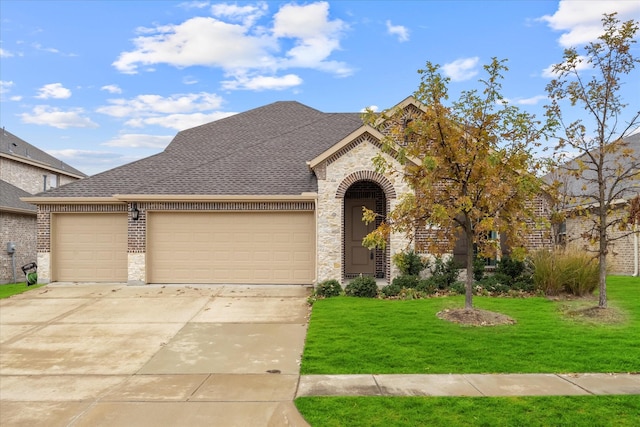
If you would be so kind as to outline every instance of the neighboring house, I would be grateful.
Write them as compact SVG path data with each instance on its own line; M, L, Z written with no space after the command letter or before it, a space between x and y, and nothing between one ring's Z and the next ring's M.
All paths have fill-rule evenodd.
M613 241L610 248L607 261L608 269L611 274L629 275L638 275L638 268L640 248L640 237L638 231L633 232L633 224L621 229L616 226L610 227L608 232L610 237ZM566 246L571 248L596 250L597 245L589 243L583 236L590 233L594 224L594 217L589 215L574 216L569 215L562 226L560 239ZM583 205L595 204L595 199L573 201L570 196L580 194L597 194L597 184L593 179L593 172L586 170L580 178L569 177L564 184L569 200L567 209L569 212L574 211L576 204ZM634 180L630 179L616 184L616 189L622 192L612 202L614 208L609 215L609 222L628 216L630 200L640 194L640 171L638 171L638 178ZM624 156L613 153L607 154L608 163L604 166L609 176L609 183L617 179L615 171L619 164L624 169L629 169L640 157L640 132L626 138L625 141L633 152L631 156ZM568 163L570 168L575 166L575 161ZM586 158L584 154L575 160Z
M86 175L10 133L2 128L0 135L0 283L8 283L14 281L14 265L17 280L23 282L24 278L20 266L36 261L37 254L36 239L36 209L33 205L23 202L21 198L69 183L85 177ZM14 255L9 253L8 246L11 242L15 247Z
M40 281L72 281L147 283L201 283L310 284L327 279L347 280L361 274L389 280L398 272L390 261L393 253L406 249L409 243L402 234L391 234L386 250L368 250L362 246L362 239L373 227L362 222L362 205L384 215L396 206L399 196L410 189L399 176L386 176L376 172L371 159L381 151L382 132L363 124L360 113L324 113L296 102L277 102L259 108L180 132L163 152L46 193L24 199L38 206L38 259ZM398 105L410 114L421 107L411 96Z

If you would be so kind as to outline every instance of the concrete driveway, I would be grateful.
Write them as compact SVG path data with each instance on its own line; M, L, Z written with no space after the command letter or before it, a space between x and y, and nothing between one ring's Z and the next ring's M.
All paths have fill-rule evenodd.
M279 426L306 426L293 404L299 379L299 366L306 332L309 309L305 303L311 288L299 286L186 286L160 285L138 286L91 284L53 284L0 301L0 426Z

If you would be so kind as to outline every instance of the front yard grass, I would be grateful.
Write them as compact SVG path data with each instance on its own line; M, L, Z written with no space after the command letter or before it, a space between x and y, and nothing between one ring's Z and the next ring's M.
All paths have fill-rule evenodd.
M640 278L618 276L608 278L608 291L609 306L618 309L623 319L611 324L579 321L562 313L572 304L583 304L584 301L553 301L543 297L515 298L474 297L474 305L478 308L506 314L518 322L513 325L482 327L463 326L438 319L435 314L442 309L463 307L463 296L404 301L341 297L319 300L314 303L301 368L301 374L349 374L522 373L619 372L640 372Z
M296 399L296 405L307 421L314 427L336 427L340 426L361 427L467 426L525 426L529 427L544 426L594 426L636 426L640 417L640 396L630 396L570 396L538 397L377 397L306 397Z
M463 306L462 296L409 301L389 301L340 297L317 301L314 305L301 368L302 374L417 373L522 373L640 372L640 278L616 276L608 278L609 305L621 314L610 324L567 316L566 312L597 304L597 300L554 301L541 297L521 299L474 297L476 307L509 315L518 322L514 325L483 327L470 327L446 322L435 317L439 310ZM296 399L295 403L302 415L313 427L364 426L563 426L636 426L640 417L640 395L610 396L455 397L304 397Z
M6 284L0 285L0 299L7 298L13 295L19 294L30 290L45 286L45 284L39 284L27 286L25 281L20 283Z

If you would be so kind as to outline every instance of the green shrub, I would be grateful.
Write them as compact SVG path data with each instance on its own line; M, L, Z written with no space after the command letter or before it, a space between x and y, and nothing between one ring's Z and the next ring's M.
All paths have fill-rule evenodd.
M381 293L386 297L394 297L398 295L402 290L402 286L400 286L396 284L390 284L383 287L382 286Z
M512 281L510 277L504 274L497 273L492 275L487 276L477 283L483 288L483 289L491 293L507 293L511 289L511 285L510 285Z
M422 293L427 295L431 295L435 293L437 289L437 285L436 284L432 279L433 278L426 278L428 279L424 279L420 280L416 286L416 290Z
M449 290L455 293L460 294L465 294L466 290L465 285L465 283L457 281L456 281L449 286Z
M566 292L580 296L593 293L598 285L598 263L592 256L583 251L572 250L564 251L560 250L548 251L540 250L533 254L532 258L533 268L533 279L535 288L548 295L556 295L562 292Z
M340 295L342 292L342 288L339 282L334 279L329 279L331 280L326 280L316 285L315 292L316 296L324 297L326 298Z
M520 260L514 259L508 256L504 256L501 260L497 262L496 269L496 273L502 274L510 278L514 281L519 278L528 273L527 266L525 262Z
M431 278L438 289L449 289L457 280L461 266L452 256L445 262L440 258L436 258L434 267Z
M428 261L424 260L420 255L411 250L404 252L400 252L393 255L392 259L394 263L398 268L403 275L415 276L419 276L422 271L429 266Z
M411 275L401 275L394 278L392 282L393 285L397 285L401 288L414 288L418 285L419 279L417 276Z
M474 280L476 281L480 281L484 278L485 274L485 267L486 263L485 259L480 257L476 257L474 260L473 267L473 272Z
M345 293L347 296L375 298L378 293L378 288L375 279L371 277L358 277L349 282L345 288Z

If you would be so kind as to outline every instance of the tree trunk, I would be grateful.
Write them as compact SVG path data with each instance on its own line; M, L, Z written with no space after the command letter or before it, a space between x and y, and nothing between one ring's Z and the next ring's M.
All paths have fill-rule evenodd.
M473 296L474 270L473 272L474 254L474 245L473 232L470 228L466 230L467 243L466 266L466 275L465 298L465 309L472 309L473 305L472 300Z
M606 261L607 249L606 235L605 234L604 239L602 235L600 236L599 255L599 299L598 308L606 308L607 306L606 276L607 272L607 265Z

